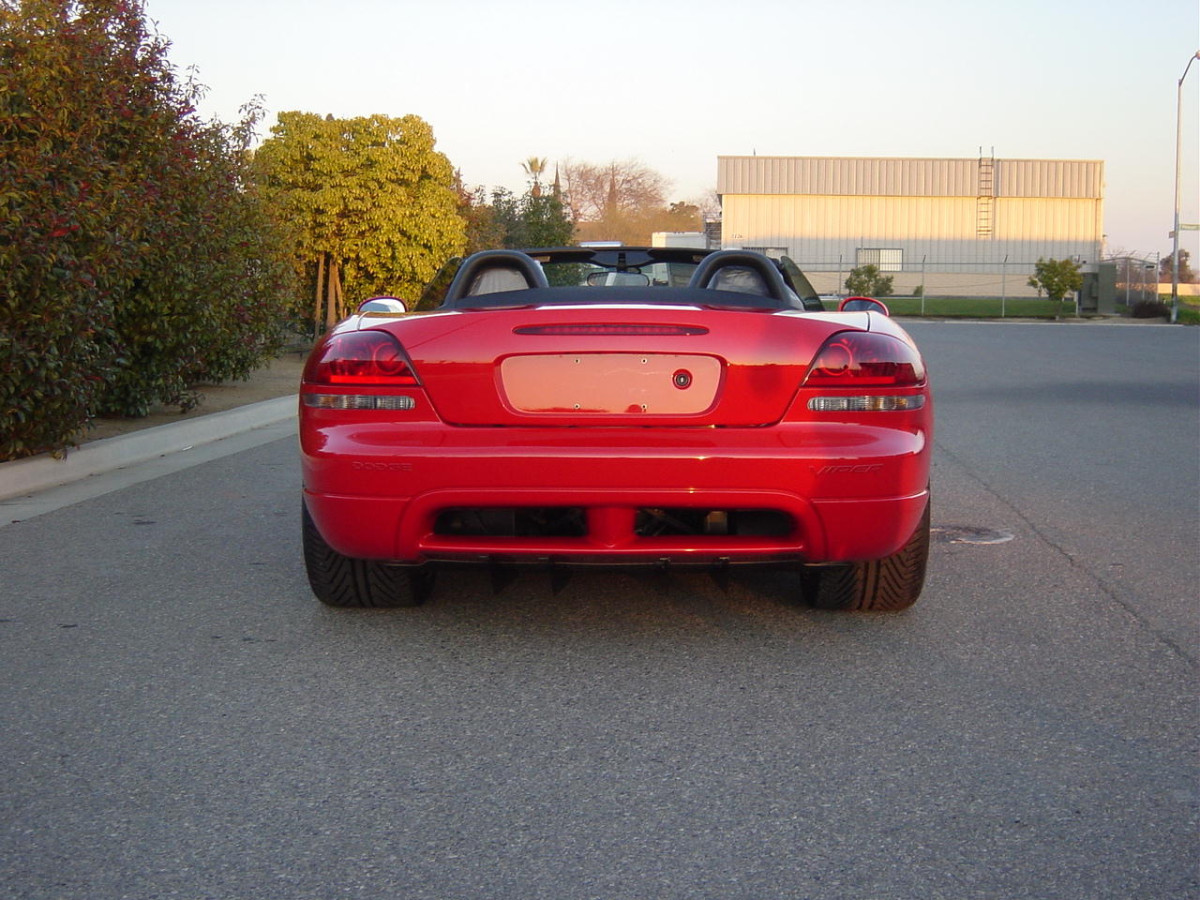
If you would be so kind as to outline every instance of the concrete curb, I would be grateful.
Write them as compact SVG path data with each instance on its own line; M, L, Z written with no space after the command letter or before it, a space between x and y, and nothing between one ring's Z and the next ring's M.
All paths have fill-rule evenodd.
M293 418L297 415L297 396L291 395L84 444L59 458L46 454L0 464L0 500L22 496L188 449Z

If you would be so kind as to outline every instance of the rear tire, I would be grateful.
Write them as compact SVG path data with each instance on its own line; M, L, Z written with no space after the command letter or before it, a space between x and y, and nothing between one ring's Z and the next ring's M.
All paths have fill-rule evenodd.
M387 565L376 561L357 559L342 555L329 546L319 532L306 507L302 503L302 532L304 557L309 582L315 596L326 605L344 608L387 608L416 606L423 602L433 581L426 566Z
M894 554L879 560L807 569L804 578L805 597L812 606L819 609L873 611L898 611L910 607L919 597L925 580L930 540L930 508L927 504L920 523L904 546Z

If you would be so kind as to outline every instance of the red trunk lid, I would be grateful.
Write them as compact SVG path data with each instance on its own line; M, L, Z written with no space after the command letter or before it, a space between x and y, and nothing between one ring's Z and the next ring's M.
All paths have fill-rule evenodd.
M756 426L774 423L785 414L816 352L830 334L848 327L845 318L808 315L793 311L703 310L690 307L613 305L455 311L408 317L381 325L399 338L442 421L465 426L525 425L600 426L618 425Z

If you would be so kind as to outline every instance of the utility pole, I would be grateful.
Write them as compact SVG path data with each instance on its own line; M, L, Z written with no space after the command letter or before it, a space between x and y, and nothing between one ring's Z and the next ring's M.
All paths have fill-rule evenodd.
M1193 54L1178 81L1177 92L1177 128L1176 149L1174 214L1172 236L1173 242L1172 261L1172 286L1171 323L1177 322L1179 303L1178 290L1180 262L1180 236L1181 224L1180 219L1181 197L1182 118L1183 108L1183 85L1192 63L1200 57L1200 50Z

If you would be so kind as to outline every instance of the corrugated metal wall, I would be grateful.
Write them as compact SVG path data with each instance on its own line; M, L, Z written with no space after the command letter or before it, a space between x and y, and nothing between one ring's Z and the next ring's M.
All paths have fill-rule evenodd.
M870 158L718 156L718 194L755 194L934 197L976 197L979 192L979 159ZM1091 160L1002 160L995 160L994 194L998 197L1097 198L1103 197L1103 162Z
M1064 160L996 160L996 196L1015 198L1053 198L1102 200L1104 191L1103 172L1103 161Z
M758 195L728 195L723 198L724 238L728 240L757 235L805 240L822 240L870 237L909 241L980 240L985 243L1031 240L1100 240L1101 234L1096 201L1076 199L1038 199L1004 198L996 200L991 239L981 240L977 234L977 210L975 198L948 198Z
M995 160L991 178L980 179L980 160L786 157L719 157L718 188L723 204L723 245L782 249L808 271L836 269L854 261L863 248L890 248L902 251L905 271L924 265L928 272L976 273L998 265L1031 267L1039 257L1098 260L1103 242L1103 162L1097 161L1055 160Z

